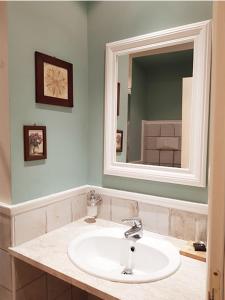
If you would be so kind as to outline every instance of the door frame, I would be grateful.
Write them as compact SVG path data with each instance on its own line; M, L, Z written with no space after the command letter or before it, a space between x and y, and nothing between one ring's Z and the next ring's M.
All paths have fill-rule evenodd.
M213 14L212 65L211 98L210 130L209 149L209 204L208 227L208 260L207 289L208 299L217 300L223 300L225 296L224 289L225 235L225 100L224 96L225 84L225 33L225 2L221 1L215 1L213 4Z

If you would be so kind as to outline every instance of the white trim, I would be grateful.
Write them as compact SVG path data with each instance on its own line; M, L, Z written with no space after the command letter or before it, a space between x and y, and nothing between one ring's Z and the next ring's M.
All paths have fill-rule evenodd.
M1 183L0 194L0 201L7 203L7 204L11 202L11 162L10 149L11 145L10 128L10 114L9 91L9 61L8 54L9 56L8 37L8 31L7 8L7 2L0 2L0 118L1 122L0 139L0 147L1 151L0 156L0 179Z
M225 2L215 1L213 4L213 44L212 67L211 103L209 150L209 189L208 193L209 203L208 231L207 248L207 259L208 265L207 284L207 294L210 294L212 300L225 300L225 234L225 174L224 170L225 166L225 113L224 90L225 64L225 58L224 54L225 50L225 34L224 36L225 26L224 20L225 12Z
M204 187L206 186L206 169L207 151L208 129L209 96L210 74L211 48L211 20L192 24L161 31L128 39L106 44L105 90L105 126L104 149L104 174L149 180ZM190 158L189 168L175 168L145 165L140 165L129 163L116 162L115 134L117 125L116 118L116 100L117 64L118 56L124 54L130 54L143 51L187 43L194 42L193 85L191 107L190 150L189 148Z
M44 207L54 203L58 202L67 198L71 197L85 193L89 191L89 185L84 185L75 188L60 192L52 194L42 197L38 198L28 201L13 205L8 205L0 202L0 213L10 216L14 216L28 211L42 207Z
M8 205L0 202L0 213L9 216L14 216L35 209L48 206L49 205L66 199L71 197L86 193L92 189L94 189L99 193L112 197L116 197L128 200L134 200L139 202L168 208L175 209L201 214L208 215L208 205L194 202L191 202L175 199L155 196L146 194L130 192L126 191L106 188L97 186L88 185L84 185L78 187L61 192L42 197L32 200L18 204L12 205Z
M139 160L135 161L131 161L130 163L135 164L143 164L143 160Z
M6 204L2 202L0 202L0 214L8 216L12 215L10 214L12 213L10 213L12 205Z
M175 199L156 196L145 194L131 192L101 187L96 186L92 186L90 187L96 190L96 192L112 197L116 197L128 200L133 200L137 201L141 203L145 203L168 208L180 210L195 213L206 215L208 214L208 206L207 204L192 202L181 200Z

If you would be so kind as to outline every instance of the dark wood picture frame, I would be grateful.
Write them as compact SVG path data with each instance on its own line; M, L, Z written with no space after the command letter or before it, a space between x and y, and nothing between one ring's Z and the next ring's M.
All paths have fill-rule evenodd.
M47 151L46 132L46 126L35 126L37 125L29 126L25 125L23 128L24 138L24 160L27 161L39 160L46 159L47 157ZM42 140L41 143L39 139L40 144L42 144L43 150L41 153L35 153L31 154L31 148L30 150L31 145L30 140L30 131L42 131L42 137L41 135ZM39 147L39 143L36 147L40 148ZM35 147L34 145L32 146Z
M117 130L116 135L116 150L117 154L118 152L122 152L123 150L123 131L121 130ZM120 144L118 148L117 146L117 137L118 133L120 136Z
M73 65L70 63L51 56L35 51L35 74L36 96L36 103L41 103L45 104L62 106L69 107L73 107ZM67 99L64 99L59 97L49 96L45 95L44 86L44 63L46 63L66 70L67 72L67 95L68 95Z
M117 116L119 116L120 110L120 82L117 82Z

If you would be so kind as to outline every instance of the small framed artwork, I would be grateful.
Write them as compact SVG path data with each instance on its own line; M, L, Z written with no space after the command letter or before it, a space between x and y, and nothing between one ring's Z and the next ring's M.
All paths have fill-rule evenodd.
M120 82L117 82L117 116L119 116L120 110Z
M24 160L26 161L39 160L46 159L47 157L46 133L46 126L38 126L35 125L31 126L24 126Z
M123 131L121 130L117 130L116 137L116 152L122 152L123 146Z
M35 52L35 73L36 95L36 102L39 103L69 107L73 107L73 65L70 63L48 55L39 52Z

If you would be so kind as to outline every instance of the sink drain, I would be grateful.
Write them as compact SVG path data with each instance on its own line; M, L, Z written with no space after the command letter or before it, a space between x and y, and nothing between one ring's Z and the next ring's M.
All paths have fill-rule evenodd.
M84 221L87 223L91 224L92 223L96 223L96 219L94 218L86 218Z
M133 273L132 269L125 268L122 272L123 275L133 275Z

